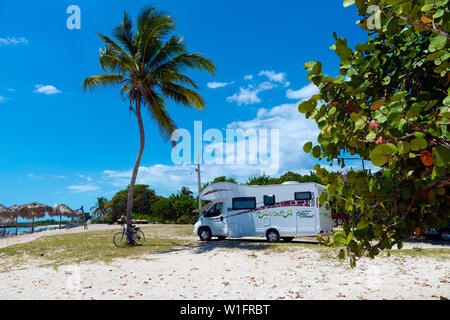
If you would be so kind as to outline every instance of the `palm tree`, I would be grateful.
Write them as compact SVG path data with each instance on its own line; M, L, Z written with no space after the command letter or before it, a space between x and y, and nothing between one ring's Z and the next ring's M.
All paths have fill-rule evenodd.
M184 195L186 196L193 197L193 192L187 187L183 186L179 192L180 195Z
M188 53L182 37L170 34L175 28L175 23L170 16L161 12L155 8L144 9L138 17L136 31L133 26L133 22L125 11L122 24L113 29L113 36L120 44L106 36L97 34L105 44L105 48L100 50L99 62L105 73L92 76L85 79L83 83L84 92L88 87L91 91L96 88L121 84L121 95L129 104L129 110L136 115L140 136L140 147L130 182L127 200L127 230L131 233L132 225L132 202L135 184L145 144L144 128L141 113L141 107L146 108L155 121L164 140L168 141L176 127L175 123L168 114L166 97L187 107L194 107L201 110L205 105L203 98L194 90L186 87L186 85L199 89L194 81L181 72L188 70L202 70L215 74L215 66L213 62L199 54Z
M97 203L92 207L89 209L92 211L92 215L93 217L98 216L104 217L107 213L107 209L106 205L108 201L105 197L98 197L97 199Z

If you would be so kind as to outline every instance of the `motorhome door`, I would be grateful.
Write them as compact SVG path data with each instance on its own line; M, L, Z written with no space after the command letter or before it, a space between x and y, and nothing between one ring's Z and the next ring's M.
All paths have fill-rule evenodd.
M215 236L222 236L226 235L225 227L225 223L222 215L223 209L223 204L222 202L218 202L213 205L203 216L206 220L211 229L212 234Z
M315 211L312 207L311 209L302 209L298 211L297 211L296 215L297 225L297 234L315 234L316 230L315 229L316 222Z

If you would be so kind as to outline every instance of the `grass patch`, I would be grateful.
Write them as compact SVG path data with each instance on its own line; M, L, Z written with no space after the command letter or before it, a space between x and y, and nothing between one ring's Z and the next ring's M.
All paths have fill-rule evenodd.
M175 237L185 235L189 226L165 226L161 228L149 227L142 228L146 236L145 244L141 246L122 248L115 247L112 240L114 234L122 229L104 231L88 232L48 236L37 239L31 242L11 246L0 249L0 259L2 262L3 270L7 270L14 266L15 268L24 266L27 262L32 261L43 267L51 266L56 267L69 264L104 262L108 263L118 258L140 258L144 256L148 258L150 253L168 252L181 249L188 247L195 242L191 240L175 239L170 237Z
M394 255L404 255L416 257L428 257L444 261L450 260L450 249L444 248L412 248L414 249L409 249L391 250L390 252L391 256Z

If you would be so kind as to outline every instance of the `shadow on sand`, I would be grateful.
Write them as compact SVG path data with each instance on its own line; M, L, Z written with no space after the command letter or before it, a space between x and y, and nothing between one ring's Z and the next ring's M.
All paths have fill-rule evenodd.
M446 241L439 238L439 236L433 236L435 237L430 236L426 238L413 238L405 239L401 240L405 243L416 244L429 244L439 246L446 246L450 247L450 241Z
M169 245L154 245L158 247L170 247L170 249L151 252L151 254L161 254L185 251L189 251L195 254L200 254L212 251L216 249L236 249L252 251L260 251L272 248L275 244L270 244L264 239L231 239L219 240L213 239L206 242L199 241L195 244L180 244L175 242ZM277 244L286 244L290 246L294 246L297 244L301 245L302 244L318 246L322 244L317 241L306 239L295 239L288 243L281 241ZM152 248L152 245L148 246Z

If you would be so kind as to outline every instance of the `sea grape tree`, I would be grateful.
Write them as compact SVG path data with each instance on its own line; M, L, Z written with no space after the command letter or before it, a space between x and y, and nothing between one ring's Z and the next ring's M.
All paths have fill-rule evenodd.
M318 175L327 186L327 193L321 196L320 201L325 205L333 205L335 209L346 213L347 219L342 232L335 233L333 239L324 240L325 244L344 247L338 255L342 258L350 256L350 263L353 267L360 256L367 255L373 258L383 249L390 249L395 245L402 247L402 239L409 236L418 228L422 229L445 224L450 214L449 174L450 148L449 117L450 95L449 5L448 0L345 0L344 7L355 4L361 17L358 25L369 33L367 42L356 45L354 50L347 45L347 40L334 34L335 43L331 48L340 58L339 76L334 77L324 73L320 62L308 62L304 66L309 73L307 78L319 88L319 94L299 104L299 111L317 122L320 132L315 147L311 141L303 146L304 151L319 159L337 162L345 173L330 172L318 165L314 166ZM372 170L346 170L343 158L352 156L369 161L373 164Z

